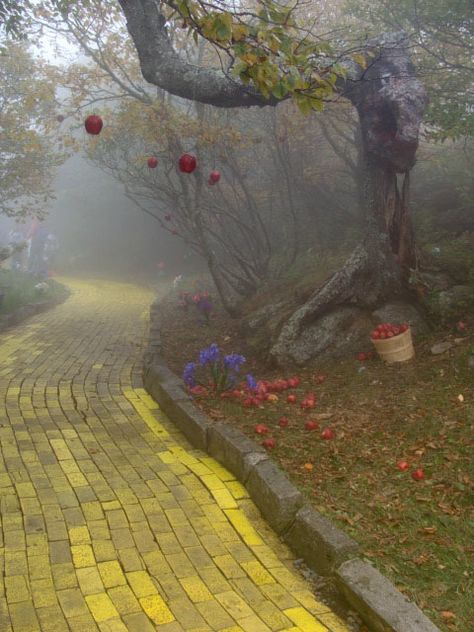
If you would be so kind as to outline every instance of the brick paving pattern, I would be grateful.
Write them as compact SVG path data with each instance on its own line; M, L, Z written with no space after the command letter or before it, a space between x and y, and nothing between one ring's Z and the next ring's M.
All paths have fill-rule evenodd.
M73 293L66 303L0 336L0 632L117 632L242 631L343 632L348 628L323 604L316 601L308 586L292 569L292 556L260 517L242 485L218 463L188 444L142 388L140 362L152 293L136 286L109 282L68 280Z

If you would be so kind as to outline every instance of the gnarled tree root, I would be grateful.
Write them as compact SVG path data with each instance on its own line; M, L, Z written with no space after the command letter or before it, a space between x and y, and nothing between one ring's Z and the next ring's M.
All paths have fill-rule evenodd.
M398 269L392 255L380 243L379 246L363 244L357 247L341 269L332 276L324 285L317 289L307 302L298 308L283 327L276 342L270 350L271 359L281 366L290 363L303 364L328 351L333 355L343 354L347 349L355 348L363 341L367 342L368 334L373 323L372 312L390 299L400 296L402 292Z

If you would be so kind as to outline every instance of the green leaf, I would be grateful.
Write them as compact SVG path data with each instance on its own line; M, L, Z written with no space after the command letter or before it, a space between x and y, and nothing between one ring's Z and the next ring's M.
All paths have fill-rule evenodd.
M282 99L287 95L289 91L287 83L285 80L280 80L273 89L272 92L273 96L274 96L278 99Z

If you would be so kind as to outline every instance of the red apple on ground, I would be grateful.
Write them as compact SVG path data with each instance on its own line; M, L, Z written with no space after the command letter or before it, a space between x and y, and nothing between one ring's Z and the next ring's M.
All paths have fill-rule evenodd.
M281 417L278 422L280 427L286 427L289 425L289 421L288 418L284 417Z
M305 424L305 429L309 431L317 430L319 428L319 424L316 421L312 420L308 420Z
M363 360L364 362L367 358L367 357L366 353L362 352L359 352L357 355L357 359L362 362Z
M100 116L95 115L91 115L86 118L85 123L85 128L87 132L92 135L98 135L103 127L103 122Z
M315 379L316 383L321 384L326 380L326 376L322 374L320 374L315 377Z
M404 460L397 462L397 466L400 471L406 471L409 467L409 463L406 461L402 461Z
M294 404L296 403L297 399L295 395L293 394L289 394L287 397L287 403Z
M185 153L179 159L179 168L181 172L186 173L191 173L195 170L197 166L197 162L195 156Z
M417 481L423 480L426 477L422 468L417 468L419 469L414 470L411 475L414 480Z
M257 424L254 429L256 433L261 435L266 434L269 432L269 428L264 424Z
M262 446L270 450L275 448L276 447L276 443L274 439L270 438L268 438L262 441Z
M332 429L328 427L323 430L321 434L321 437L326 440L330 440L334 438L334 433Z

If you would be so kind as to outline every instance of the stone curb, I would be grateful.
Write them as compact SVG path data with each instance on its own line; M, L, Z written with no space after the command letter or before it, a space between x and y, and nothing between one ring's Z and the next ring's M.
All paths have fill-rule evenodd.
M182 387L182 381L167 368L161 354L161 338L159 322L159 304L156 300L150 309L152 322L148 347L145 353L144 384L145 388L193 445L206 452L221 463L245 485L253 501L267 521L297 555L303 557L308 566L321 575L333 575L341 592L374 632L441 632L415 604L408 601L389 580L367 563L358 558L348 559L358 553L359 545L308 504L304 504L303 496L282 471L268 456L264 449L231 425L221 422L213 422L197 408Z
M359 559L352 559L342 564L336 571L335 575L338 586L350 604L359 612L362 617L375 632L440 632L438 628L426 617L418 607L397 590L393 584L376 569L367 563Z
M54 299L49 301L44 301L36 303L29 303L22 306L13 312L0 316L0 331L4 331L10 327L15 326L26 320L32 316L48 310L64 302L70 295L70 291L65 288L65 293L63 297Z

